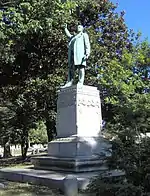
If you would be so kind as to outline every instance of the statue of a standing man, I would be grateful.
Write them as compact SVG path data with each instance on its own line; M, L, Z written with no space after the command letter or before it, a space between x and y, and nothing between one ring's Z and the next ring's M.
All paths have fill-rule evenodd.
M78 69L79 75L79 79L78 84L83 85L84 81L85 73L86 61L88 58L90 54L90 45L89 38L88 34L84 32L84 29L82 25L78 25L77 28L77 34L75 35L70 34L70 33L67 28L67 24L65 27L65 32L69 39L68 54L68 63L69 67L68 72L68 79L67 83L63 86L63 88L71 86L73 83L74 77L74 73L76 69Z

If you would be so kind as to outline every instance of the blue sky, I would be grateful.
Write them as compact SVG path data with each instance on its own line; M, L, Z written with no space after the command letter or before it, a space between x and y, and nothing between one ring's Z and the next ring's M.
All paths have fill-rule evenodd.
M142 40L146 38L148 38L150 42L150 0L110 0L114 3L118 3L119 4L117 10L118 11L122 11L123 9L126 13L124 18L126 23L129 28L134 30L134 32L136 32L140 31L142 34Z

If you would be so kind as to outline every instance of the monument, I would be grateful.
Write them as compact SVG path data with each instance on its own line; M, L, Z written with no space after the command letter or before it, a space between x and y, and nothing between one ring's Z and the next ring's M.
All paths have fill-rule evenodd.
M70 40L69 39L68 62L68 78L67 82L60 90L58 94L57 107L57 116L56 120L57 138L48 143L48 152L46 156L32 157L31 161L34 167L26 168L7 168L0 169L0 177L11 181L27 182L39 185L44 185L49 187L62 189L66 195L72 195L72 191L76 196L78 187L80 189L86 188L90 180L101 173L108 175L118 176L118 172L113 171L108 173L107 159L111 156L111 144L101 135L102 121L101 104L99 91L96 87L83 85L84 83L86 62L90 54L90 44L88 34L84 32L83 26L79 25L77 28L77 34L72 36L65 25L65 31ZM79 80L77 84L73 84L74 80L74 73L77 68L79 72Z
M73 35L69 32L65 24L65 30L66 34L69 38L68 61L69 68L68 69L68 78L67 83L63 86L58 94L57 109L56 127L57 131L57 138L48 144L48 155L44 157L40 157L32 158L32 162L36 169L47 169L57 171L70 172L74 172L79 173L84 172L103 171L108 169L106 162L107 162L107 157L111 154L110 152L111 146L108 141L103 138L101 134L102 121L101 106L100 97L99 92L96 87L83 85L84 82L86 62L90 54L90 43L89 39L88 34L84 32L84 27L78 24L77 30L77 34ZM74 73L77 68L79 71L79 80L77 84L73 86L74 77Z

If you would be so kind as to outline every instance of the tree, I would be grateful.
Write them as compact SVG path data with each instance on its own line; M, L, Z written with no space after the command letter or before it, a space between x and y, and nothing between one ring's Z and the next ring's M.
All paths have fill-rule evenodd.
M71 32L75 30L73 27L80 23L85 26L90 35L90 38L92 50L91 56L88 63L86 84L92 85L96 85L99 80L97 75L101 73L102 68L106 74L107 68L112 62L112 60L120 62L122 55L124 49L132 50L130 35L133 40L133 33L128 31L123 19L124 11L120 15L115 13L116 6L109 1L96 1L92 2L88 0L80 1L68 1L63 3L57 0L47 0L27 1L21 0L19 1L12 1L12 5L3 6L0 12L1 22L0 50L1 54L0 59L1 71L0 76L1 86L7 88L6 95L13 105L16 116L15 116L13 125L18 134L22 135L22 137L20 136L21 143L26 145L25 149L27 149L28 143L28 132L35 123L35 121L42 120L45 122L49 141L52 140L55 135L55 123L56 107L57 91L63 81L65 81L67 66L67 41L64 34L63 24L67 22Z
M0 146L1 144L4 148L4 152L3 157L6 158L11 157L10 146L11 141L12 137L12 130L8 122L9 120L12 116L13 115L11 111L5 106L1 106L0 109Z
M115 157L115 164L126 171L128 182L135 188L141 184L145 189L144 181L149 173L144 173L142 168L145 163L150 164L144 160L150 155L147 149L148 140L137 143L137 138L139 142L139 136L149 130L149 94L144 94L145 88L149 88L149 84L147 80L141 79L141 68L137 75L132 72L135 67L143 68L149 64L149 46L144 43L134 48L132 42L137 38L131 30L130 32L123 21L124 11L120 15L114 12L116 7L109 1L92 1L87 0L81 1L69 1L62 3L59 1L49 0L25 1L21 0L18 2L4 7L0 15L1 19L0 46L0 53L1 51L0 62L1 68L0 83L2 87L7 87L6 95L12 103L14 107L15 114L13 127L18 130L17 134L20 135L19 139L23 145L26 144L23 154L24 157L28 144L28 135L31 128L39 119L44 121L47 127L47 132L50 140L52 139L55 128L55 120L57 92L59 86L65 79L65 74L67 66L67 48L66 39L63 32L63 24L67 22L71 32L74 31L73 27L79 23L83 24L89 33L90 37L92 51L91 56L88 62L86 84L93 85L99 84L101 92L102 101L103 117L107 122L106 130L118 138L114 143L113 157ZM131 173L135 175L131 179ZM135 185L135 179L139 182ZM145 178L140 178L141 174ZM144 153L144 157L140 156ZM113 166L113 159L111 163Z
M46 127L44 123L45 122L39 121L41 122L38 122L36 126L38 126L34 129L30 129L29 132L29 137L30 143L39 144L46 144L47 142L47 134Z
M101 75L100 82L107 90L106 96L104 98L106 103L111 104L113 111L111 111L113 115L109 118L107 116L107 121L105 129L105 133L110 134L109 137L115 138L112 143L113 145L112 157L109 161L109 165L111 169L117 168L123 170L125 173L126 182L124 179L118 179L118 182L114 179L102 179L101 177L94 180L90 187L91 190L95 191L100 194L121 195L148 195L150 191L148 187L149 187L149 158L149 151L148 147L150 139L146 135L150 129L150 94L144 90L149 87L149 81L144 79L143 78L143 68L148 65L149 54L148 45L144 42L139 45L135 46L132 52L125 51L120 62L117 60L112 60L110 64L111 65L106 68L111 70L109 77L105 74ZM133 70L136 67L142 68L135 73Z
M20 143L21 145L22 157L25 158L26 156L29 145L29 131L30 129L35 127L36 126L35 124L37 117L36 119L35 110L36 105L35 101L30 98L26 92L24 92L20 95L19 95L17 99L13 102L12 102L13 104L11 108L15 113L15 115L11 122L14 132L18 137L19 138L15 141L13 142Z

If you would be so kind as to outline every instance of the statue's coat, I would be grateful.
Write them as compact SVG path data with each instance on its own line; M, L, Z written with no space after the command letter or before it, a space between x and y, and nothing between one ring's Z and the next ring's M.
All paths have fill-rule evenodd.
M90 46L89 37L87 33L85 33L81 32L74 36L70 34L70 33L67 29L66 27L65 31L67 36L70 38L68 52L68 62L70 67L72 64L76 66L77 65L82 65L86 66L86 62L85 55L88 55L89 57L90 51ZM73 53L73 59L71 58L72 56L72 51ZM71 61L73 60L74 62Z

